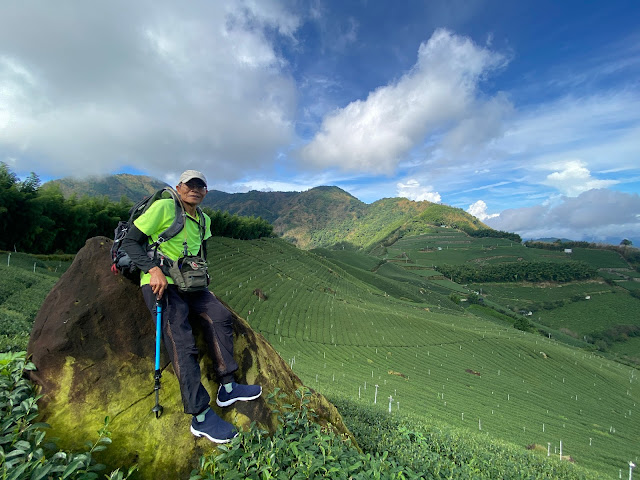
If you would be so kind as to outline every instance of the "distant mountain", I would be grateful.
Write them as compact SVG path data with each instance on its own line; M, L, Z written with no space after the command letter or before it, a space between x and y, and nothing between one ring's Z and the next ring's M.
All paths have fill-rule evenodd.
M444 225L465 230L485 229L489 228L476 218L460 209L425 201L416 202L403 198L385 198L368 205L336 186L319 186L304 192L264 192L254 191L232 194L214 190L210 191L203 202L203 206L239 215L261 217L274 225L274 233L303 248L327 247L338 244L344 247L371 250L377 246L391 244L402 235L425 233L434 225ZM59 185L65 195L107 196L117 202L123 195L134 201L152 193L166 184L150 177L124 174L84 180L62 179L46 183L42 188L47 188L51 185Z
M140 200L166 185L167 184L151 177L139 175L123 174L119 174L102 177L92 177L85 179L64 178L46 182L41 188L50 188L56 186L60 188L65 198L74 195L80 197L85 196L105 196L114 201L119 201L123 196L134 202Z
M234 214L248 216L261 217L271 223L274 224L293 197L300 195L298 192L269 192L251 191L247 193L237 193L231 194L216 190L211 190L206 196L203 205L213 209L227 211Z

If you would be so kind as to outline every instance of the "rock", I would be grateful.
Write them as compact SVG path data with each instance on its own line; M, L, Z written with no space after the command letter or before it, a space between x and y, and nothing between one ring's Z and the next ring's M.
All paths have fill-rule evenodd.
M202 454L213 451L216 447L205 438L196 439L189 431L191 416L183 413L178 383L163 347L161 366L163 370L160 402L165 411L157 420L151 410L155 403L154 389L155 319L146 308L139 288L121 275L115 276L110 271L110 249L113 242L104 236L88 240L71 265L46 298L35 320L27 350L37 368L30 378L39 386L42 397L39 401L41 420L50 424L49 437L57 437L59 448L83 451L85 441L94 440L108 415L113 442L98 460L112 469L139 464L141 478L157 480L187 478ZM276 418L267 402L268 394L278 389L287 396L274 399L279 403L299 404L294 391L304 385L261 334L252 330L247 322L232 312L235 318L234 331L235 358L240 367L236 375L237 382L262 384L263 397L251 402L240 402L222 410L213 403L214 411L245 431L254 420L263 429L274 432L277 426ZM321 395L312 391L311 407L318 413L318 422L351 437L335 407ZM202 382L213 397L217 389L215 374L208 356L201 356Z

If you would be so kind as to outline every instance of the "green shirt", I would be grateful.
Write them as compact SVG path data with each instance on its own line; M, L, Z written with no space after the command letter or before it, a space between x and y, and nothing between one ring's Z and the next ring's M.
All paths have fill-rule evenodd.
M158 238L173 222L175 215L175 203L173 199L161 199L154 202L147 211L135 220L134 224L138 229L149 237L149 244L154 243ZM159 246L159 250L167 257L174 261L181 257L184 249L183 244L186 236L188 248L188 255L197 255L200 250L201 242L199 227L199 217L197 213L195 218L187 214L185 228L174 237L163 243ZM211 237L211 218L203 213L205 221L204 241ZM150 274L141 272L141 278L140 285L150 284ZM174 283L171 277L166 277L170 284Z

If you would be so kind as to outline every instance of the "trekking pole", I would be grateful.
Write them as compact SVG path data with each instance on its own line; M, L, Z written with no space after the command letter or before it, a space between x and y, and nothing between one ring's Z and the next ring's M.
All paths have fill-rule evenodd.
M155 366L154 387L156 403L152 410L155 414L156 418L159 418L163 411L163 407L159 403L159 395L161 374L160 367L160 348L162 316L162 307L159 299L156 300L156 339Z

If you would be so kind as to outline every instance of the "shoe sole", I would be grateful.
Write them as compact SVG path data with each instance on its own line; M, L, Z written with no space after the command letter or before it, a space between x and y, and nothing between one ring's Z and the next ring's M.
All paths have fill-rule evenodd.
M190 429L191 433L198 438L203 436L212 442L215 443L221 444L228 443L239 434L237 433L230 439L217 439L211 436L205 432L202 432L195 429L191 425Z
M238 401L249 401L254 400L260 397L262 392L262 388L259 393L257 395L249 397L236 397L227 401L220 401L218 397L216 398L216 402L218 406L223 407L229 406Z

